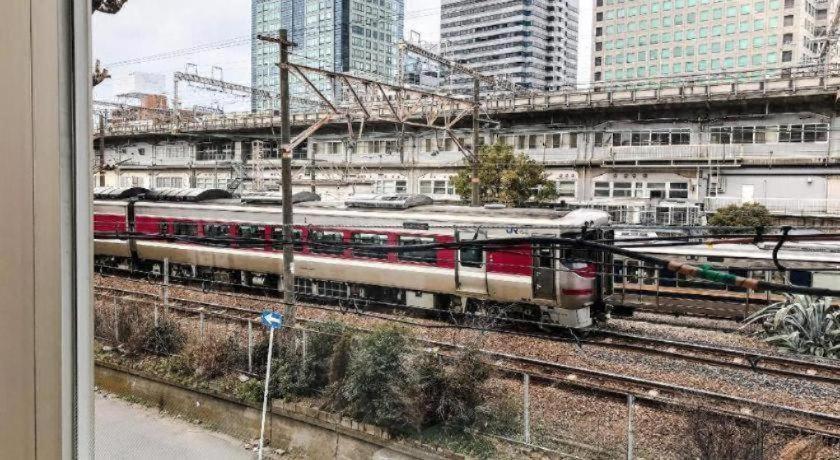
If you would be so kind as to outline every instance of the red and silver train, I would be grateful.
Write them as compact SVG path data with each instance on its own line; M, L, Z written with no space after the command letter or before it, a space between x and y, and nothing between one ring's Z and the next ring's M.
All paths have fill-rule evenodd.
M401 252L364 251L364 245L416 245L515 236L579 236L583 227L596 229L609 225L609 215L601 211L584 209L567 212L533 209L494 209L435 205L425 196L355 196L343 204L321 202L305 193L296 195L294 214L294 270L298 295L340 300L349 300L463 312L501 306L523 317L563 327L580 328L591 326L602 280L594 263L580 262L593 256L555 246L538 247L528 243L512 248L483 250L479 247ZM277 286L282 268L282 213L277 197L269 195L233 199L222 190L154 190L104 188L95 190L94 217L96 263L108 266L159 270L167 258L173 275L193 278L222 280L239 284ZM211 239L215 244L197 244L189 239ZM237 241L251 241L242 246Z

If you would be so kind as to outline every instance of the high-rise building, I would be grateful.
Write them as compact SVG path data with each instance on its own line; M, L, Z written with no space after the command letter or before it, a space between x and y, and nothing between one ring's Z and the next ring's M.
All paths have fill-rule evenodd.
M256 38L258 34L275 34L281 29L287 29L289 39L297 45L290 52L290 61L296 63L338 72L346 72L383 81L393 81L397 71L397 43L403 37L404 0L252 0L252 87L277 93L279 84L278 49L277 44L262 42ZM293 97L316 98L303 83L293 76L290 80L290 93ZM312 76L311 81L329 97L334 97L330 83L326 79ZM252 102L252 110L264 110L273 108L270 101L255 97Z
M441 48L443 55L487 75L505 78L515 83L521 88L539 91L552 90L575 84L577 71L577 51L578 17L577 0L493 0L478 2L467 0L442 0L441 11ZM452 91L465 92L472 90L472 79L459 75L452 78Z
M777 72L812 61L820 45L820 35L824 33L828 17L827 10L829 2L812 0L597 0L594 12L592 81L609 82L658 79L677 79L692 75L746 72L745 78L757 78L766 73Z

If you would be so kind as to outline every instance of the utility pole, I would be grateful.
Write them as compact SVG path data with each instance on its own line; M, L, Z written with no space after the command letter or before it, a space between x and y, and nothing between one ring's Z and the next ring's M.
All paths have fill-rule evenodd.
M289 47L295 45L287 40L287 29L280 29L278 38L258 35L258 39L279 44L279 84L281 119L281 153L282 210L283 232L283 302L285 306L284 317L284 323L286 330L291 331L295 323L295 284L293 270L293 231L292 181L291 172L292 152L290 148L290 107L288 55Z
M105 165L105 118L104 114L100 113L99 119L99 123L100 127L99 132L100 136L99 141L99 186L104 188L105 184L105 175L104 171Z
M481 206L480 191L479 166L479 122L480 110L479 106L480 90L480 80L474 77L474 104L472 117L473 127L472 167L471 180L471 206Z
M314 150L311 151L310 166L310 189L312 193L316 193L316 181L315 158L315 154Z

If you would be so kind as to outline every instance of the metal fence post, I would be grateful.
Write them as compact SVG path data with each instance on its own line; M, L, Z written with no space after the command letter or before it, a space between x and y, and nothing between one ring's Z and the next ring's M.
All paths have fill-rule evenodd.
M530 421L530 396L529 394L530 378L529 374L523 374L523 418L524 440L526 444L531 444Z
M113 300L114 322L113 326L114 328L114 333L115 343L119 343L120 338L119 337L119 310L117 296L115 293Z
M203 308L201 312L200 310L200 325L199 323L200 329L200 337L202 338L204 337L205 327L205 314L203 310Z
M253 323L249 320L247 324L247 340L248 346L247 345L248 362L248 369L249 373L253 373L253 347L254 343L253 336Z
M164 309L164 313L167 314L169 305L169 280L170 276L169 259L164 257L163 266L163 281L162 294Z
M660 269L656 267L655 272L656 294L655 301L658 308L660 305Z
M302 357L302 361L305 362L307 358L308 331L306 329L302 329L302 346L301 351Z
M627 398L627 446L627 460L634 460L634 423L635 401L634 395L628 393Z
M621 296L622 304L626 303L626 289L628 281L627 274L627 267L626 260L622 260L621 264L622 280L622 285Z

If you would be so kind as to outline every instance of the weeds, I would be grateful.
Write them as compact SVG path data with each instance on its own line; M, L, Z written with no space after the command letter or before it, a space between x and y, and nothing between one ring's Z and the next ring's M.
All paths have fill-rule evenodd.
M701 411L697 411L690 415L688 430L691 434L695 449L700 460L716 460L720 459L735 460L760 460L764 458L764 448L768 433L764 425L737 420L733 418Z
M220 377L232 369L242 352L241 347L236 339L232 336L221 336L209 334L188 343L184 353L188 368L192 370L194 374L209 379Z

